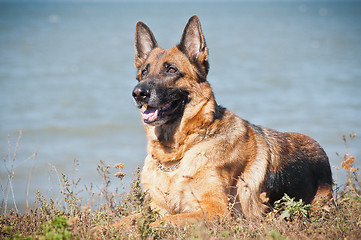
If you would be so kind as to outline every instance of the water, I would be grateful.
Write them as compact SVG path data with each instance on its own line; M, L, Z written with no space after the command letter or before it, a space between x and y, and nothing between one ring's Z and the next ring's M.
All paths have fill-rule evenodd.
M14 152L19 130L23 131L14 164L15 175L12 181L19 209L23 212L30 175L29 202L33 202L36 188L50 197L59 198L59 178L60 172L81 178L80 187L90 183L100 184L102 178L97 174L96 167L100 159L111 165L121 162L125 164L126 183L130 181L137 165L141 165L146 154L145 149L146 141L139 114L131 97L131 91L135 84L134 51L133 47L135 23L139 20L145 21L153 31L162 48L170 48L180 40L182 31L189 17L195 14L199 15L210 52L210 69L209 80L213 86L217 101L251 122L282 131L302 132L313 137L324 147L330 158L332 166L340 166L340 158L335 153L343 154L346 149L341 137L351 132L361 135L361 21L361 4L356 2L323 2L315 3L306 1L297 3L246 3L103 3L0 3L0 157L8 160L1 162L0 172L2 191L7 182L7 168L11 168L7 152ZM351 143L350 151L356 158L358 167L361 162L361 142L360 136ZM340 183L345 178L344 173L333 169L335 179ZM113 186L120 185L119 180L112 178ZM30 156L36 151L37 155L35 160Z

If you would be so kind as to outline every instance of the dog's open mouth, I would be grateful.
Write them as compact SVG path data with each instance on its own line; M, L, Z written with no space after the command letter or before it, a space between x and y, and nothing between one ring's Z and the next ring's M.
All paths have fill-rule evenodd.
M181 108L182 102L182 100L177 100L170 103L160 107L153 107L145 104L143 105L141 110L142 112L142 116L144 123L152 125L155 125L162 124L175 117L179 111L176 111Z

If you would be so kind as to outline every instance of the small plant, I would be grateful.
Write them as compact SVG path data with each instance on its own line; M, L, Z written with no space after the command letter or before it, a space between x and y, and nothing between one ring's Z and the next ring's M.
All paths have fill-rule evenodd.
M127 202L128 211L130 214L139 213L139 217L137 218L136 225L139 239L157 238L158 234L158 229L150 227L150 224L158 219L159 215L158 212L152 210L150 206L150 197L148 193L143 191L140 181L140 177L141 167L137 166L135 177L130 184L130 188L129 192L125 197L124 202Z
M10 192L14 205L15 210L18 212L17 205L15 200L15 196L13 186L13 181L15 173L15 161L17 154L18 149L22 134L22 131L19 131L19 135L17 140L16 143L15 148L13 153L11 153L11 146L10 135L8 135L8 151L6 155L3 159L3 162L5 169L6 174L0 176L0 187L2 194L3 197L1 201L0 209L0 213L2 214L6 214L8 209L8 200Z
M61 173L62 177L61 182L61 193L67 206L72 214L75 215L78 210L79 210L79 206L81 201L77 196L76 190L75 192L74 189L74 184L71 184L69 181L68 177L63 173Z
M142 239L157 238L159 233L157 228L151 228L150 225L153 222L159 217L157 212L153 211L150 206L150 201L148 197L144 206L143 205L140 213L140 217L137 220L136 225L138 232L138 236Z
M37 209L41 214L45 216L49 216L53 214L56 214L56 212L60 212L61 211L57 209L57 207L54 202L51 198L49 199L41 194L41 192L37 188L35 199L37 200L34 202L40 206Z
M346 170L347 175L347 179L345 183L344 182L344 187L343 194L346 194L352 197L361 198L361 179L359 174L358 173L359 169L354 166L355 157L351 155L350 150L349 152L350 145L352 141L356 136L356 134L354 133L350 133L348 137L344 136L343 135L343 139L345 146L346 150L341 163L341 167L345 170Z
M100 162L97 166L97 171L100 176L101 176L102 180L102 188L101 188L99 193L100 201L104 201L105 205L107 205L107 208L114 209L117 204L116 199L117 190L114 192L110 191L109 187L111 183L111 176L110 171L111 167L109 164L105 164L105 160L100 160Z
M128 205L129 211L130 213L137 212L141 211L141 206L144 206L145 200L146 202L147 195L143 190L140 181L140 175L141 169L138 165L136 171L135 175L135 179L130 183L130 188L129 192L125 197L124 202L129 204Z
M299 201L295 201L295 198L290 198L287 194L283 194L285 195L279 200L274 203L275 209L279 209L281 213L280 218L282 219L291 220L297 217L307 217L310 210L311 210L312 206L311 204L304 204L303 200L301 198Z

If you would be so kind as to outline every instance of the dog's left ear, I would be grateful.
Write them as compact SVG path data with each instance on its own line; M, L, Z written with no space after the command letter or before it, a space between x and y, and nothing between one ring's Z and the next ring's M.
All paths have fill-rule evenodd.
M195 14L189 20L183 32L182 37L180 43L178 47L192 62L197 63L197 65L201 67L205 74L205 76L208 72L209 65L208 62L208 48L205 39L203 35L199 18Z
M158 45L154 36L152 32L147 25L142 22L138 22L136 25L135 36L135 64L138 69L143 63L146 59L149 54L154 48L158 47Z

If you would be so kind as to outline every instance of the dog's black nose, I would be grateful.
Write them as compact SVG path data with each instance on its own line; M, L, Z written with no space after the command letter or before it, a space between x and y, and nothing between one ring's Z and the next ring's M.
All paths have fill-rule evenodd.
M145 102L149 99L150 95L150 90L144 86L139 85L134 88L132 95L137 102Z

